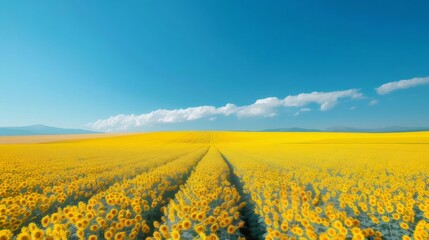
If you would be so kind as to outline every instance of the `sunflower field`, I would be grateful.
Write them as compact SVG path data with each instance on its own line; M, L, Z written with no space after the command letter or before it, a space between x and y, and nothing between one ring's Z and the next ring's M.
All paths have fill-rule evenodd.
M391 133L278 133L256 132L197 132L171 132L135 134L98 138L38 143L0 144L0 240L15 239L23 240L40 239L295 239L327 240L332 239L404 239L429 240L429 132Z

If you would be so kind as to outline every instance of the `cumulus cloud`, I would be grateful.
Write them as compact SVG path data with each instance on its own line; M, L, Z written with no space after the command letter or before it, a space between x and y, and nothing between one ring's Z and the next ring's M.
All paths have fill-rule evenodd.
M298 95L292 96L287 96L283 101L283 105L286 107L301 107L307 105L311 103L316 103L320 105L320 110L323 111L329 110L335 106L340 98L348 98L357 99L363 96L358 89L350 89L342 91L324 92L320 92L304 93Z
M173 123L196 120L208 116L221 115L228 116L236 112L237 107L233 104L226 104L225 106L217 108L213 106L203 106L169 110L163 109L156 110L149 113L138 115L130 114L132 115L127 115L121 114L104 119L98 120L87 125L92 128L98 130L102 130L110 132L113 131L125 131L131 128L136 128L147 125L159 123Z
M277 113L277 109L281 107L294 107L301 108L298 112L305 112L311 110L304 107L310 104L319 104L321 111L326 111L334 107L340 99L357 99L363 96L358 89L348 89L350 90L327 92L320 92L304 93L296 95L290 95L283 99L272 97L256 100L253 104L241 106L229 103L224 106L219 107L211 106L202 106L185 108L169 110L165 109L161 109L139 115L132 114L128 115L121 114L104 119L101 119L88 124L89 127L96 130L109 132L116 131L124 131L154 124L161 124L176 123L201 119L206 118L214 120L216 116L227 116L234 115L240 118L249 117L274 117Z
M374 106L378 104L378 100L374 100L376 99L372 100L369 102L369 106Z
M271 97L267 98L261 99L256 100L253 104L245 106L238 108L236 114L240 117L250 117L255 116L272 117L276 115L275 109L280 106L282 105L282 100L281 100L276 97Z
M303 112L308 112L312 110L309 108L303 108L299 109L294 115L295 116L301 115L299 114Z
M403 80L391 82L384 84L377 88L376 87L376 92L381 95L384 95L397 90L401 89L405 89L415 87L421 85L429 84L429 77L425 77L421 78L422 77L419 77L415 78Z

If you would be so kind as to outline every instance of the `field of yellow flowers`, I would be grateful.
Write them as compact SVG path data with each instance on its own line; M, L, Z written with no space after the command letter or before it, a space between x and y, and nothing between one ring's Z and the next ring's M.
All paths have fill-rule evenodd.
M63 140L57 142L0 144L0 240L15 239L254 239L404 239L429 240L429 132L399 133L275 133L249 132L165 132L123 135L100 138Z

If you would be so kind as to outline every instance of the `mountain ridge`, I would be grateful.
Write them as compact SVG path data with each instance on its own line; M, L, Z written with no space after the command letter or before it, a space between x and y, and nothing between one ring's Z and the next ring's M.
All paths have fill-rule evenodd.
M299 127L286 128L282 128L268 129L261 130L261 132L352 132L373 133L378 133L401 132L406 132L425 131L429 131L429 127L409 127L397 126L393 126L378 128L360 128L341 126L335 126L337 127L332 127L324 129L299 128Z
M50 135L73 134L92 134L99 133L101 132L89 131L91 130L77 129L60 128L49 126L48 126L41 124L37 124L35 125L24 126L14 127L0 127L0 136L16 136L39 135Z

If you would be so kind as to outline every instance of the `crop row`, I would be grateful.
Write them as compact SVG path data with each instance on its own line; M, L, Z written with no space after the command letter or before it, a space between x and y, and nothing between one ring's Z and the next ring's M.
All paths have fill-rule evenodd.
M161 225L157 223L158 227L156 232L152 235L154 239L193 239L197 238L206 239L241 239L243 236L239 229L244 226L239 210L244 206L244 203L240 203L241 198L235 187L230 184L229 177L230 170L218 151L213 146L210 149L195 169L186 183L176 195L174 199L164 210L164 221Z

